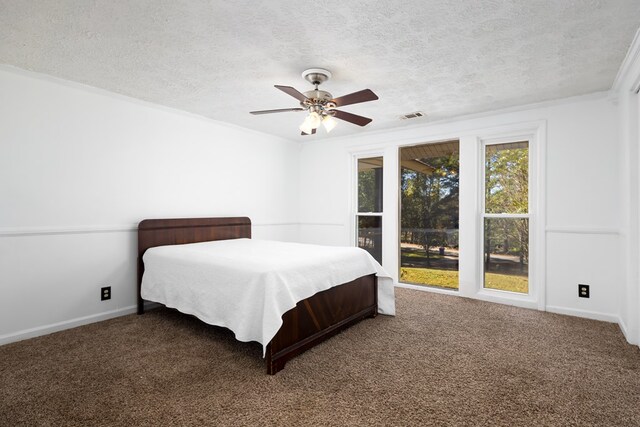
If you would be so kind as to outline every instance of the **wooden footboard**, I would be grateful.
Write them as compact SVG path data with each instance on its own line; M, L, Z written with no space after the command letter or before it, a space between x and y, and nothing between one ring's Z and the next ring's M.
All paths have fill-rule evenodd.
M377 316L377 280L375 275L369 275L318 293L300 302L292 309L283 315L283 325L267 347L266 361L268 374L274 374L283 368L286 362L292 358L364 318ZM142 257L148 248L158 246L251 237L251 224L248 217L232 217L230 218L200 218L144 220L139 224L138 235L138 314L144 314L144 302L141 296L141 284L144 268Z
M375 275L361 277L351 282L318 293L311 297L301 301L292 309L283 315L283 324L276 335L268 345L266 354L267 374L274 374L283 368L286 362L297 355L314 346L364 318L377 316L377 279Z

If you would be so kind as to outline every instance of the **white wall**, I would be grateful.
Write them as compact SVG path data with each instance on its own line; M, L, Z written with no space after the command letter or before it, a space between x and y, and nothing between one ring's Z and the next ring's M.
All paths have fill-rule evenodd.
M620 90L620 110L605 93L513 110L344 138L298 144L98 90L0 66L0 248L0 344L133 311L135 302L136 223L145 218L244 215L253 218L254 237L342 245L352 244L352 153L368 151L385 154L388 161L385 173L385 228L397 225L394 161L398 146L459 137L463 144L477 144L478 138L505 127L543 123L544 136L541 202L546 245L537 281L543 286L542 309L608 320L619 320L630 342L639 342L638 241L640 225L638 214L638 115L637 96ZM466 188L460 222L475 221L476 190ZM577 282L591 284L591 299L577 299ZM99 287L112 285L113 300L99 302ZM475 271L460 272L466 287L473 286ZM393 259L393 246L385 247L385 259ZM474 247L478 236L470 236L465 244ZM477 154L477 147L466 151L471 158ZM397 259L389 271L397 276ZM472 176L478 170L466 161Z
M302 241L331 244L350 244L352 222L351 202L353 188L351 156L361 151L384 152L390 159L397 158L397 146L454 138L461 138L461 170L466 156L476 160L466 161L466 166L477 170L477 148L468 144L479 144L478 139L509 129L537 126L541 129L540 166L540 202L539 223L546 226L541 232L541 250L535 275L537 284L541 287L539 308L611 321L618 321L621 286L624 275L620 246L621 208L620 175L620 150L616 105L604 92L577 98L441 123L418 125L400 130L363 134L357 137L326 140L304 144L301 152L300 173L300 235ZM465 172L461 171L461 227L476 234L477 212L469 212L477 207L477 188L474 184L463 191ZM397 227L397 191L388 205L385 200L385 224L391 228ZM476 284L461 285L461 295L498 301L497 297L487 298L479 291ZM591 284L591 299L578 299L577 283ZM385 267L398 279L397 255L385 259ZM478 278L476 264L468 262L460 278ZM467 251L477 258L477 236L467 240ZM384 174L395 185L398 174L396 168ZM387 240L392 246L397 238L395 231L386 230L384 236L393 236ZM536 305L504 299L500 301L526 306Z
M299 146L295 143L86 87L10 68L0 68L0 281L0 343L6 342L133 311L136 298L136 225L141 220L147 218L213 216L249 216L254 224L254 237L297 241L298 195L297 179ZM100 286L112 286L112 301L99 302Z
M626 268L624 286L619 296L620 300L620 325L628 341L640 345L640 317L638 313L640 309L640 177L638 170L640 163L640 97L637 93L640 86L640 29L631 46L614 83L613 90L619 98L619 124L621 131L621 141L622 149L620 162L621 168L621 187L624 196L622 210L623 223L622 234L624 257Z

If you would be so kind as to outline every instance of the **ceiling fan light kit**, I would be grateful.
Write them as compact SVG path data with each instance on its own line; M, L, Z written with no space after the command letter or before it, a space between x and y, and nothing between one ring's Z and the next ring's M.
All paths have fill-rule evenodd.
M322 124L328 133L337 125L335 118L361 126L367 125L372 119L345 112L337 109L337 107L376 100L379 98L371 90L366 89L337 98L333 98L332 94L317 87L332 77L331 72L325 69L317 68L312 68L304 71L301 76L316 88L302 93L292 87L275 85L276 88L297 99L300 103L300 107L270 110L252 111L251 114L257 115L293 111L306 111L308 115L299 128L303 135L315 134L318 127Z
M328 133L332 130L334 129L337 124L337 121L331 115L327 115L322 119L322 123L324 127Z

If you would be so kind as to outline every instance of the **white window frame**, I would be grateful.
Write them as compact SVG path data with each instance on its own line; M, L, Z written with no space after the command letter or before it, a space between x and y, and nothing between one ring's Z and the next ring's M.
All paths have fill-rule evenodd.
M352 180L351 188L352 188L350 212L348 221L350 238L350 245L358 247L358 218L361 216L376 216L381 217L382 239L382 260L386 265L385 258L385 229L384 218L386 194L386 179L385 175L386 159L384 151L374 150L376 151L363 151L352 154L351 171L350 175ZM382 212L359 212L358 199L358 162L362 159L374 158L380 156L383 160L383 189Z
M460 276L460 267L458 270L459 277L458 284L458 288L454 289L450 288L442 287L435 285L426 285L400 281L401 257L401 246L400 242L401 222L402 211L401 206L401 191L400 187L401 173L400 158L402 149L457 140L460 155L461 138L453 136L449 138L428 139L421 142L414 142L406 144L399 144L396 152L398 167L396 180L397 198L397 219L396 252L397 264L395 273L398 278L397 282L400 287L438 293L454 295L463 295L461 291ZM460 222L461 208L459 204L458 215L458 219ZM462 226L458 230L460 239L461 231L465 229ZM459 157L459 168L462 162ZM461 202L461 198L459 194L459 203Z
M511 301L520 306L544 310L545 306L544 271L544 231L542 222L543 200L540 196L540 188L544 188L542 180L544 176L542 169L541 158L543 152L540 134L545 128L541 125L529 132L513 132L498 136L490 136L479 138L480 145L478 171L479 171L478 190L477 250L478 257L475 294L481 299L499 301ZM484 288L484 242L484 218L529 218L529 252L528 275L528 294L488 288ZM528 197L528 214L491 214L485 212L486 146L513 143L522 141L528 141L529 192Z
M384 162L383 185L383 267L393 278L396 286L430 292L447 294L541 310L546 310L546 231L545 204L544 191L545 187L546 119L524 122L497 125L492 127L443 130L439 129L406 139L379 140L368 145L356 143L348 150L349 155L345 160L349 163L350 203L346 217L348 245L355 245L356 240L355 219L357 208L357 159L382 156ZM399 151L402 147L432 143L455 139L460 140L460 230L459 287L458 291L401 283L399 279L400 252L399 237L400 226ZM484 236L480 218L482 190L484 183L484 157L483 142L513 142L529 140L530 177L529 186L530 243L529 282L529 296L496 290L484 289L482 265Z

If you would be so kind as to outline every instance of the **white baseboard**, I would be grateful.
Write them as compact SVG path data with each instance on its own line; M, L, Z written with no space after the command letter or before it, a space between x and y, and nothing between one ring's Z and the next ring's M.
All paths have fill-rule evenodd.
M14 342L45 335L80 326L110 319L138 312L136 306L129 306L123 308L73 319L48 325L32 328L0 336L0 345L8 344ZM613 323L617 323L627 341L631 344L640 345L629 333L628 328L625 323L620 317L603 313L553 306L547 306L546 311L554 313L581 317ZM413 285L399 283L394 286L400 287L453 295L457 295L457 292L437 289L427 289ZM157 303L145 301L145 310L149 310L163 306Z
M628 343L629 343L633 345L638 345L640 348L640 342L638 342L636 338L632 332L621 317L618 317L618 324L622 332Z
M621 330L621 331L628 342L633 344L631 337L629 334L628 329L624 321L621 317L618 317L618 324Z
M134 306L129 306L123 308L77 318L56 323L28 329L0 336L0 345L45 335L64 330L121 316L136 313L138 307Z
M615 315L585 310L581 310L570 308L546 305L546 311L553 313L573 316L586 318L590 319L603 321L613 323L619 323L619 317Z

